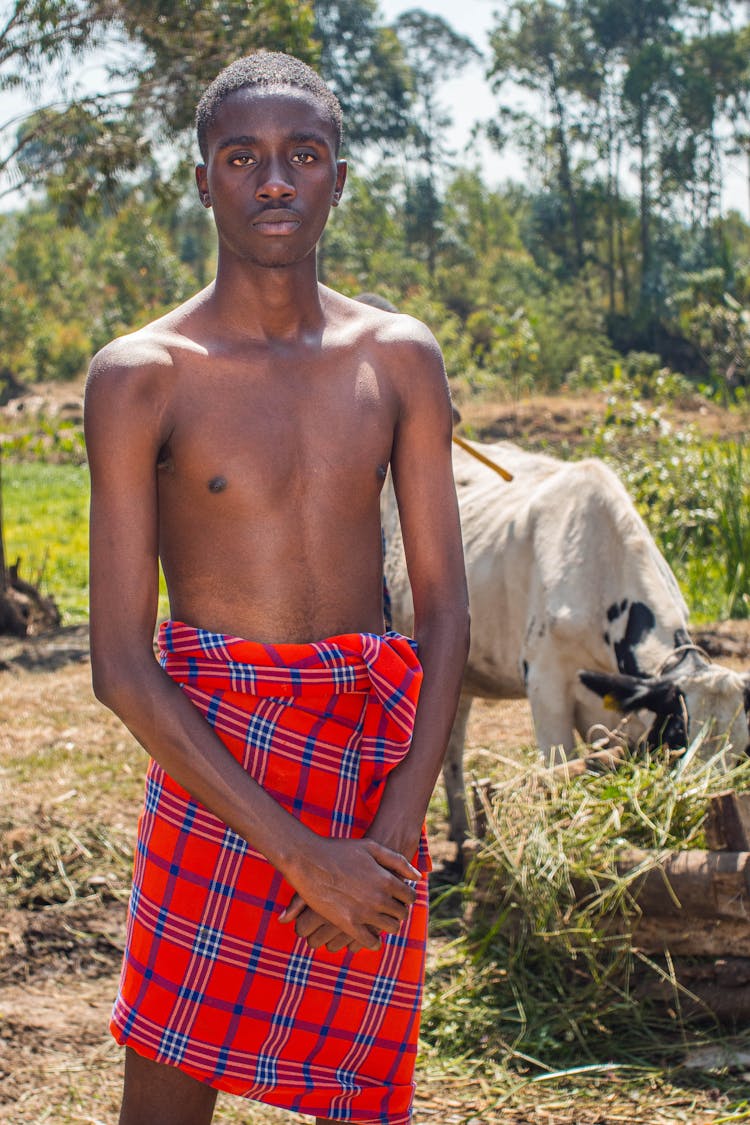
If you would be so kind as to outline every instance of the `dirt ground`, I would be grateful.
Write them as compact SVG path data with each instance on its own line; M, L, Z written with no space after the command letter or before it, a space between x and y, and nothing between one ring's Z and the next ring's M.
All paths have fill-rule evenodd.
M0 639L0 868L10 904L0 915L0 1120L9 1125L74 1124L115 1125L122 1055L106 1030L122 948L129 862L142 786L144 756L115 719L98 704L90 691L86 627L75 627L48 638L19 641ZM750 1118L722 1115L727 1095L704 1084L672 1083L655 1074L634 1088L616 1068L546 1084L508 1075L478 1059L448 1064L427 1053L420 1062L415 1125L432 1122L466 1125L543 1123L547 1125L605 1125L621 1123L715 1122ZM477 702L469 733L470 769L477 774L512 768L520 747L532 744L532 726L525 701L506 703ZM215 1120L221 1125L244 1122L268 1125L290 1119L280 1112L221 1097ZM449 856L440 797L432 817L433 848L438 858ZM431 955L439 953L440 938L434 939Z
M535 395L515 403L500 403L493 397L477 397L459 404L463 426L471 429L473 436L482 441L508 440L520 442L530 449L549 444L552 449L564 443L575 448L581 441L583 435L592 431L608 412L609 391L583 391L564 395ZM660 403L657 399L643 402L651 412L658 409L675 430L694 425L705 437L740 440L746 437L748 420L745 412L729 411L720 405L696 395L681 402Z

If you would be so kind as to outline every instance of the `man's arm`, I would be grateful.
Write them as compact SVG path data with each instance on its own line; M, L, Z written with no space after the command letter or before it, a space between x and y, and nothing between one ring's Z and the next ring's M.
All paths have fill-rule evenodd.
M449 390L439 347L426 327L405 317L393 317L394 329L410 325L413 336L392 346L392 373L401 406L390 460L415 611L414 631L424 674L410 750L402 762L388 774L380 806L366 836L410 857L415 855L427 807L442 764L456 710L469 642L469 612L460 527L451 456L452 416ZM324 944L332 951L352 944L294 898L292 912L298 919L296 931L314 947Z
M402 361L395 370L401 406L392 453L391 465L414 609L414 633L424 674L411 747L404 760L388 775L379 809L368 835L390 847L396 846L409 856L414 854L431 795L440 771L456 710L469 644L469 613L460 524L452 464L452 414L449 390L439 347L424 325L416 325L417 337L404 347Z
M96 696L119 716L146 750L179 784L271 861L302 897L335 927L369 948L379 947L378 932L396 932L414 895L404 881L415 876L406 859L374 841L327 840L315 834L289 814L257 784L231 755L196 708L156 662L152 647L158 595L158 521L156 468L159 451L169 437L176 376L168 353L147 340L133 338L111 345L93 361L86 392L85 428L91 478L90 613L93 684Z

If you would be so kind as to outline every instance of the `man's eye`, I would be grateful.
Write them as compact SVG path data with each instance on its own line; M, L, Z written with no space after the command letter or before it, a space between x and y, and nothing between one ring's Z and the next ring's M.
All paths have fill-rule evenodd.
M248 154L238 154L230 158L230 163L234 165L246 166L254 162L253 157Z
M314 161L315 158L313 154L308 152L297 152L292 157L292 161L302 164L306 164Z

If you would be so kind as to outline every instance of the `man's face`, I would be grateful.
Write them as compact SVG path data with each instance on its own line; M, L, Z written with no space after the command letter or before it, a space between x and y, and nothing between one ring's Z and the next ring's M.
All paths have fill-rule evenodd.
M224 249L241 260L269 268L293 265L312 253L325 226L331 205L337 206L346 176L346 162L336 160L334 127L317 101L304 91L285 88L262 90L247 87L225 98L207 137L208 151L206 164L195 169L201 198L213 207L219 238Z

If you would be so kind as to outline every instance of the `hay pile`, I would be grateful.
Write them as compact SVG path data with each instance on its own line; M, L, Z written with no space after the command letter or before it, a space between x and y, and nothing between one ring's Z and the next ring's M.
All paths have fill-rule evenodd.
M630 889L644 868L619 875L616 858L627 847L661 850L705 847L704 823L710 797L726 789L750 789L750 761L722 773L689 750L676 770L659 754L625 761L618 772L557 781L535 766L495 787L485 809L487 830L468 873L466 925L461 936L446 946L432 976L424 1027L429 1040L493 1058L513 1056L521 1063L562 1066L608 1058L640 1062L684 1048L686 1033L681 1016L680 991L668 959L653 959L631 948L630 925L638 909ZM638 997L632 983L645 973L672 980L672 1003L651 1003Z

